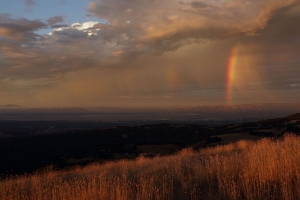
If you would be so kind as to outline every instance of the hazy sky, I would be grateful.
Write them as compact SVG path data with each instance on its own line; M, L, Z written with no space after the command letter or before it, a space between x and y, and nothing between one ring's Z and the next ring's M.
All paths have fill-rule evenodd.
M26 107L78 107L102 106L135 107L188 106L226 104L300 102L300 2L296 0L177 0L40 0L0 0L0 105L15 104Z

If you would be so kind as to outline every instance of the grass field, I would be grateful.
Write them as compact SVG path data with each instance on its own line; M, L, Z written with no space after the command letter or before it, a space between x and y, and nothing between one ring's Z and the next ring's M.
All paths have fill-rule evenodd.
M140 157L135 160L121 160L100 165L96 164L67 171L48 171L40 174L8 178L0 182L0 200L95 200L101 199L105 200L114 199L121 200L176 199L180 200L189 199L258 199L300 199L300 137L289 135L280 140L264 139L256 142L243 140L233 144L204 149L195 152L190 149L186 149L173 156L149 158Z

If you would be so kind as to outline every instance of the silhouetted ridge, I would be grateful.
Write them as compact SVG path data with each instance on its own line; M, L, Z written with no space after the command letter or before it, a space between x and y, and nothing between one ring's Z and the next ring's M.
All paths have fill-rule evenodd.
M300 120L300 113L296 113L285 117L280 118L276 118L263 120L258 121L258 123L264 123L262 124L273 123L283 123L294 120Z

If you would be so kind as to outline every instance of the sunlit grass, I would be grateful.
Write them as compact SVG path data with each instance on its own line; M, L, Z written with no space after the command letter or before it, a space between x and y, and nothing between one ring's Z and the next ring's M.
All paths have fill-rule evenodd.
M101 199L105 200L114 199L122 200L173 199L265 199L300 199L300 138L293 135L287 135L281 140L264 139L257 142L247 141L242 141L232 144L205 149L195 152L190 149L186 149L172 156L151 158L140 157L135 160L123 160L102 165L95 164L85 167L62 172L50 171L40 175L33 175L21 177L9 178L0 182L0 200L7 200L92 200Z

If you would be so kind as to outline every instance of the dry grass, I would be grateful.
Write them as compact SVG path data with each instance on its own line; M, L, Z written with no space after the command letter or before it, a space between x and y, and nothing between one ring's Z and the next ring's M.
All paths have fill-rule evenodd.
M122 200L175 199L252 199L300 199L300 138L289 134L282 140L275 141L268 139L264 139L257 142L243 141L228 145L205 149L195 152L190 149L186 149L173 156L152 158L152 159L141 157L135 160L112 162L102 165L91 165L85 168L62 172L51 171L41 175L33 175L26 177L10 178L0 182L0 200L95 200L101 199L105 200L114 199Z

